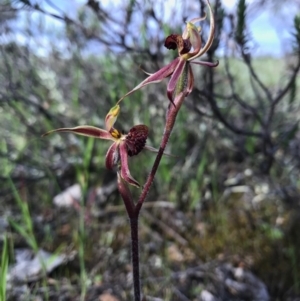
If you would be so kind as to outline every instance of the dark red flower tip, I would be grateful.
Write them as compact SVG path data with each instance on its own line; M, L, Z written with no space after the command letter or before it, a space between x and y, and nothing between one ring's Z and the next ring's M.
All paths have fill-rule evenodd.
M171 49L173 50L177 49L177 38L175 38L179 35L172 34L166 38L164 45L167 49Z
M145 125L137 125L130 129L130 130L126 137L126 143L128 156L133 156L138 154L142 151L145 146L148 135L148 127Z
M170 34L166 39L164 45L167 49L170 49L174 50L178 48L179 53L182 54L188 53L191 49L192 46L190 40L188 39L183 39L181 35L174 34Z

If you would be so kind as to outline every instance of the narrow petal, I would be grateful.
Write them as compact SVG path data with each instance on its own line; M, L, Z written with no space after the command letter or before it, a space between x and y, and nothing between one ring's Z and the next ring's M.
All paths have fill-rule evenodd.
M205 20L207 16L205 12L205 15L202 17L193 18L193 19L187 22L188 23L194 24L201 21ZM183 39L185 39L190 38L190 37L189 33L190 34L188 26L187 25L182 35ZM197 32L201 32L201 28L197 30L199 31Z
M146 144L144 148L152 152L157 153L158 153L159 149L157 149L148 145L147 146Z
M106 168L110 170L113 170L115 166L116 166L120 159L119 150L118 148L119 144L115 142L115 143L112 144L108 150L106 156L105 165L106 163Z
M145 149L152 152L157 153L159 152L159 149L157 149L148 145L145 145L144 149ZM166 156L177 158L177 156L164 152L163 154Z
M186 96L186 91L183 91L176 95L175 100L174 98L174 103L176 107L176 109L180 108ZM168 110L171 111L171 109ZM167 115L169 114L168 112Z
M176 59L156 72L152 74L143 81L138 85L122 97L118 102L118 104L126 97L138 90L149 84L153 83L157 83L170 76L174 71L179 62L180 58L176 58Z
M120 148L121 166L121 177L127 182L132 185L137 186L135 187L140 187L139 183L131 176L128 165L128 160L127 147L125 143L120 143Z
M127 184L122 178L119 172L117 173L118 177L118 188L119 192L121 195L123 200L126 207L127 212L130 218L134 213L134 204L132 195L130 190Z
M199 33L198 29L193 23L189 22L188 22L186 27L188 32L188 34L191 44L193 47L193 52L190 52L188 53L183 57L188 58L195 56L200 50L202 45L201 37Z
M208 51L211 46L213 42L215 29L215 23L214 16L209 0L206 0L209 9L210 19L210 29L208 39L206 43L202 49L199 49L199 52L197 53L193 56L188 59L189 61L201 56L202 55Z
M176 94L174 100L174 105L169 105L166 114L166 119L168 123L169 118L173 119L174 118L174 114L176 115L178 112L186 96L186 91L183 91Z
M110 131L114 124L117 119L118 116L120 112L120 107L119 105L115 105L114 107L110 109L110 110L106 116L105 120L106 130L109 131Z
M190 94L192 92L194 85L194 78L192 69L189 63L188 70L188 80L186 92L186 96Z
M176 89L181 92L182 91L186 88L184 86L185 82L179 83L180 78L183 74L187 61L183 59L181 59L178 63L176 68L172 75L167 87L167 94L169 99L173 104L173 98L175 90ZM177 85L179 84L180 86Z
M217 67L219 65L219 61L213 62L202 61L198 61L194 62L196 61L191 61L190 63L204 66L213 67Z
M153 75L153 73L150 73L145 70L143 68L142 69L140 65L139 68L143 73L144 73L149 76Z
M80 135L97 138L108 140L113 140L113 138L109 132L108 131L95 127L86 125L84 126L80 126L72 128L61 128L50 131L42 135L42 137L46 136L55 132L71 132Z

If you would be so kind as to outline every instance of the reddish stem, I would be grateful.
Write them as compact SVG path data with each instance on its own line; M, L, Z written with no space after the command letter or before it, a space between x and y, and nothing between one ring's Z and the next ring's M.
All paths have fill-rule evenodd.
M120 176L118 180L119 191L124 201L127 212L130 219L131 235L131 245L132 263L133 275L134 297L134 301L140 301L141 299L140 281L139 264L139 253L138 230L138 219L141 208L146 198L152 184L154 180L157 170L171 134L173 128L176 120L177 114L185 97L185 93L181 93L174 99L174 105L170 105L167 113L165 126L164 131L159 150L150 173L144 186L142 192L136 205L134 205L130 191L125 183L123 183Z
M171 134L173 128L176 120L177 114L185 97L184 93L180 93L174 100L175 105L170 105L167 114L167 118L162 139L159 150L157 155L150 173L144 186L141 194L139 198L138 202L135 207L136 216L138 216L141 208L146 198L151 186L153 182L159 165L164 152Z
M131 238L131 250L132 262L133 276L134 296L134 301L139 301L141 300L140 285L139 264L139 251L138 230L138 218L130 218Z

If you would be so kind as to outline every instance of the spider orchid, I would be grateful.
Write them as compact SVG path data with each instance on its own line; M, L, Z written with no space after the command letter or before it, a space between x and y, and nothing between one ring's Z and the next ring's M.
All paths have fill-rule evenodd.
M193 19L187 23L186 27L182 35L173 34L167 37L164 45L166 48L175 50L177 47L179 56L170 63L156 72L152 74L147 73L149 76L138 85L122 97L118 102L119 103L127 96L149 84L160 82L171 75L167 88L167 94L170 101L174 104L174 99L181 91L186 96L190 94L194 85L194 78L191 66L191 64L202 65L212 67L218 66L218 61L214 63L203 61L194 61L195 59L200 57L208 51L213 43L215 26L214 16L210 5L209 0L207 0L210 16L210 28L208 40L205 45L201 49L202 43L200 34L201 28L196 27L194 24L205 19L206 15L203 17Z
M110 110L105 119L105 124L106 130L92 126L85 125L72 128L61 128L50 131L42 135L45 136L55 132L71 132L80 135L107 140L113 141L113 144L109 148L106 155L106 169L112 170L118 167L121 177L128 183L137 187L140 187L139 183L131 176L128 165L128 156L130 157L139 154L144 148L156 152L157 150L149 146L146 146L146 142L148 135L148 127L145 125L137 125L131 128L127 134L123 134L113 127L114 124L120 112L120 107L117 105Z

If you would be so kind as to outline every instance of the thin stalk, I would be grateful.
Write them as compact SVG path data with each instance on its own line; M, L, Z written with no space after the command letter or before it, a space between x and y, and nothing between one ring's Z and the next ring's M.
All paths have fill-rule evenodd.
M176 105L171 105L167 114L167 120L165 126L164 131L159 150L157 155L150 173L144 186L141 194L139 198L138 202L135 207L135 212L137 217L138 217L141 207L145 200L147 195L154 180L157 170L166 147L169 139L176 120L177 114L185 97L184 93L180 93L176 98L174 102L175 104Z
M80 171L78 170L77 176L80 183L81 183L82 195L80 199L79 225L78 229L79 239L78 244L79 242L78 250L79 248L79 263L80 269L81 291L80 300L83 301L86 299L87 289L88 289L87 278L87 274L85 262L86 234L85 219L86 211L85 202L85 198L87 195L89 179L89 167L91 162L93 151L95 140L90 138L87 142L84 157L83 163L84 167L84 176L80 178Z
M85 231L85 208L83 200L83 196L80 203L79 224L79 259L80 273L81 291L80 300L83 301L85 300L85 298L87 291L87 276L84 258L85 250L85 242L86 238Z
M131 211L131 206L126 206L127 211L130 219L131 237L131 243L132 265L133 275L134 297L134 301L140 301L141 299L140 279L139 262L139 254L138 231L138 219L141 207L145 200L151 186L154 180L157 170L171 134L172 130L174 126L177 114L185 97L184 93L179 93L175 100L175 105L171 105L167 114L167 118L162 139L159 150L150 173L144 186L138 202L134 207L134 211ZM123 194L121 193L125 203L126 204L131 197L128 195L124 198Z
M138 230L138 218L130 218L131 238L131 251L132 261L133 277L134 297L134 301L140 301L141 296L140 283L139 262L139 251Z

